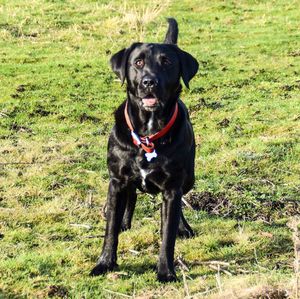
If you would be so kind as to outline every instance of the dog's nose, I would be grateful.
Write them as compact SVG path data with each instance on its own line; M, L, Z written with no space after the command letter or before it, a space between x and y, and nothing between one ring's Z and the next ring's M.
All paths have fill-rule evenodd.
M152 86L156 85L156 80L148 76L147 76L143 78L142 83L145 88L154 87Z

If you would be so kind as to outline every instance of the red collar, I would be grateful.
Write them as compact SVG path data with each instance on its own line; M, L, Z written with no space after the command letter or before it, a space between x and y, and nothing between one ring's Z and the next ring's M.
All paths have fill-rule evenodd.
M131 131L132 139L134 144L141 147L147 153L151 153L155 151L153 141L159 138L164 136L170 130L174 123L177 117L178 113L178 103L176 102L175 108L172 116L170 120L166 126L163 129L156 133L148 136L140 136L135 133L127 111L128 103L127 101L126 104L124 112L126 121L126 122L128 126Z

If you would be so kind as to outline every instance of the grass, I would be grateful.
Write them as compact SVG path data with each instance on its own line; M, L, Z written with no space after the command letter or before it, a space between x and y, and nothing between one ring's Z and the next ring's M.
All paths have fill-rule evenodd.
M290 218L299 214L300 59L299 18L299 1L183 1L156 1L150 5L137 1L49 1L1 1L0 5L0 254L0 298L34 298L57 297L84 298L121 298L127 296L138 298L180 298L191 296L195 298L259 298L277 293L295 296L293 265L294 249L291 229L286 225ZM137 40L159 42L163 40L168 15L178 19L180 31L179 45L199 59L200 69L189 90L184 90L182 98L189 108L197 140L196 179L195 192L188 198L197 210L186 209L185 212L197 235L193 240L177 240L175 256L188 268L177 266L179 282L163 285L156 282L155 269L160 242L159 231L159 199L140 194L132 230L121 234L119 250L119 270L105 276L92 278L87 275L100 253L105 222L100 212L105 202L108 179L106 164L106 144L113 121L112 111L124 100L124 91L109 68L108 61L113 53Z

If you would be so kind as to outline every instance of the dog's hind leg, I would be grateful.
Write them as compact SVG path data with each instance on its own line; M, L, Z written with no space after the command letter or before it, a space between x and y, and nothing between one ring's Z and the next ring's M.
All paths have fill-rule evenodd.
M182 207L180 207L181 210L180 215L180 219L178 228L177 232L177 236L184 239L187 238L191 238L195 235L192 229L184 217L182 209ZM162 205L161 208L161 235L162 237L164 222L167 217L167 213L166 209L164 205Z
M125 231L130 229L133 215L136 203L137 197L136 193L136 189L132 184L127 190L127 195L125 212L123 217L121 227L121 231Z
M177 234L178 237L183 238L190 238L194 236L194 233L192 229L184 217L183 212L184 211L181 211L181 215L178 229Z
M182 210L181 211L181 212L179 224L177 232L177 236L184 239L191 238L195 235L192 229L184 217ZM163 205L162 204L161 211L161 217L162 221L161 222L161 237L162 235L164 222L167 216L166 214L167 212Z

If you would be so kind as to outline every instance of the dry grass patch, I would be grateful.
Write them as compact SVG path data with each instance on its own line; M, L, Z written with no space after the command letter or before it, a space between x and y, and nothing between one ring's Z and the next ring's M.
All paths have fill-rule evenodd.
M290 298L291 290L291 285L289 281L287 284L279 283L275 281L270 280L267 275L261 274L257 276L248 276L230 279L221 284L214 292L203 296L203 298L212 299L272 299L281 299ZM201 296L197 297L195 298L201 298Z
M152 22L166 10L170 4L171 0L161 1L156 0L149 4L145 4L139 5L130 3L124 0L122 9L114 7L115 8L111 7L112 10L118 11L118 13L121 13L121 16L117 16L104 20L103 24L105 29L111 33L112 32L123 35L123 28L127 28L131 34L134 33L134 39L140 41L145 39L146 26L151 22Z

